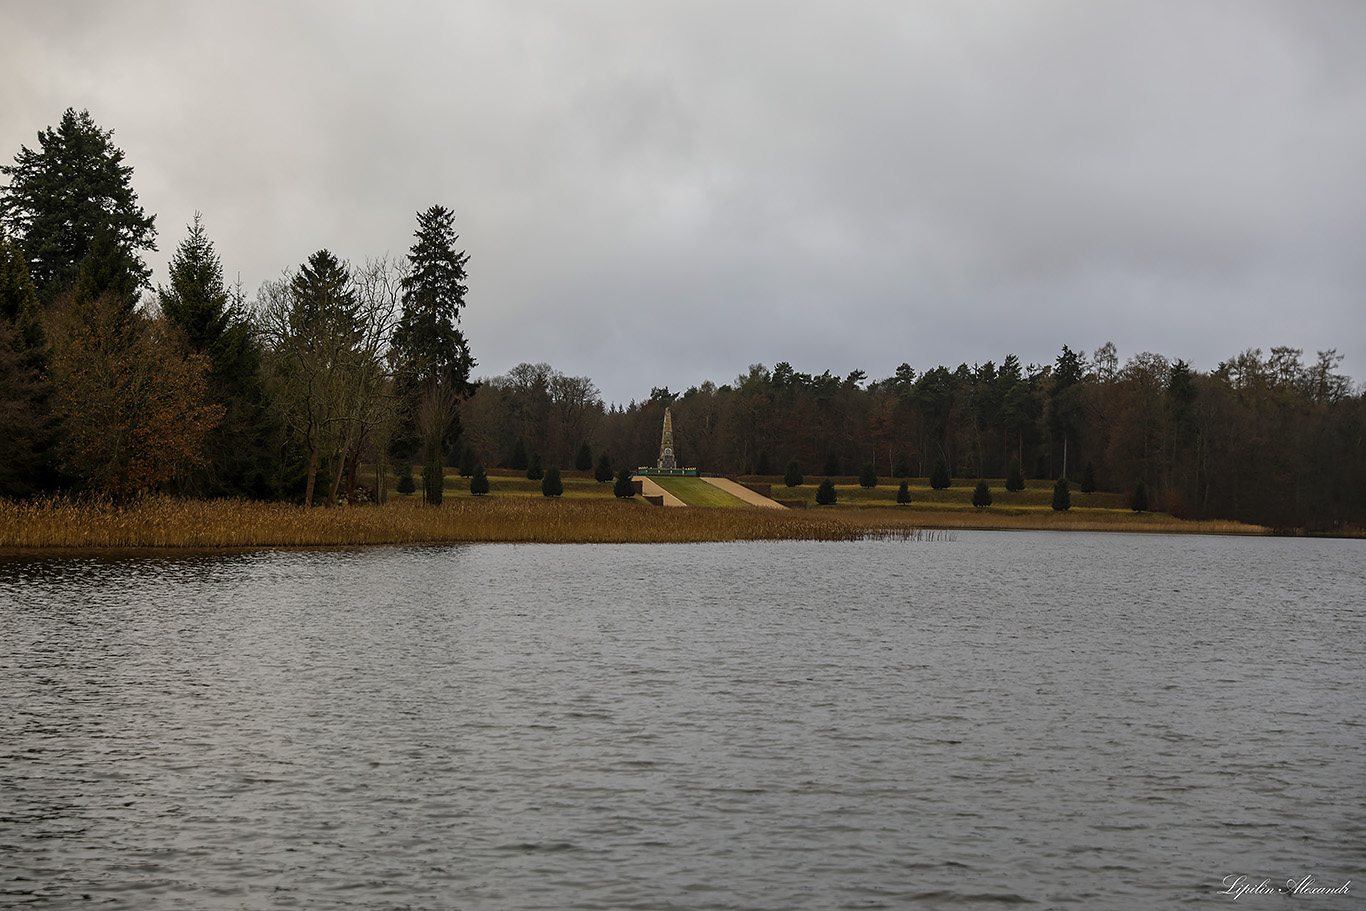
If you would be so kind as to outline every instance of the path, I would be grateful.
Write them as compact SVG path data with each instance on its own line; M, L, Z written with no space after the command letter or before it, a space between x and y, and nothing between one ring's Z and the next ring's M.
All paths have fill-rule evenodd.
M764 496L738 483L725 478L711 477L704 477L703 480L724 491L752 505L765 508L786 509L786 507L772 499Z
M659 496L663 498L662 502L663 506L678 507L684 507L688 505L674 495L663 489L648 476L642 475L636 475L631 479L642 483L642 495L647 496Z

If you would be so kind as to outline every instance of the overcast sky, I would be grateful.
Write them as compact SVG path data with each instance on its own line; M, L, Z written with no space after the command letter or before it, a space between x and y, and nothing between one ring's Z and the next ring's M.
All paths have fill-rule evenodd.
M905 361L918 370L1005 358L1050 364L1064 344L1088 353L1113 340L1123 361L1144 350L1186 359L1204 371L1248 347L1338 348L1348 375L1366 380L1366 4L1355 0L1163 0L796 2L576 0L373 2L58 2L14 0L0 8L0 158L7 163L68 108L87 109L126 154L143 207L158 216L154 282L166 282L165 263L198 210L231 278L240 276L248 295L323 246L350 260L407 253L419 208L449 206L470 262L465 330L482 375L498 374L525 360L593 378L609 402L645 398L652 387L729 382L752 362L883 379Z

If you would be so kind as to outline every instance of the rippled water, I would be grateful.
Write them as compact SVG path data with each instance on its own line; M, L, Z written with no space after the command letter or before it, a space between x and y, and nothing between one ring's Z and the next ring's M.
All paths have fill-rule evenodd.
M1366 893L1365 549L1359 542L1028 533L962 532L952 541L668 546L482 546L147 558L0 559L0 903L39 908L779 909L1040 907L1157 908L1235 901L1219 891L1225 876L1350 886L1346 896L1243 895L1235 904L1257 908L1359 908Z

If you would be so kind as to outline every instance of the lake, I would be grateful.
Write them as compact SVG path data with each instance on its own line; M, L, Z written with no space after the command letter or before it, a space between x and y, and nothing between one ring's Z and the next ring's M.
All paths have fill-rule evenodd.
M928 541L641 546L491 545L197 555L0 558L0 904L29 908L592 909L1154 908L1159 907L1360 908L1366 889L1366 546L1357 541L1104 534L966 531Z

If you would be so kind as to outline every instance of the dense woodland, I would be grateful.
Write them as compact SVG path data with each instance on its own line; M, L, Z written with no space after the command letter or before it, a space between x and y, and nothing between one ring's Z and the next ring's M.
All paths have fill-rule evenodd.
M678 451L685 464L721 474L914 477L1069 479L1083 490L1144 491L1149 507L1185 516L1317 529L1366 524L1366 394L1338 371L1340 355L1281 347L1237 353L1208 371L1149 352L1122 359L1110 343L1088 356L1065 345L1052 363L1023 365L1013 354L982 365L899 367L890 377L801 373L790 364L756 365L724 386L708 382L680 393L656 387L639 403L606 405L590 378L566 376L546 364L523 363L505 375L474 380L475 361L458 324L465 303L467 255L457 249L453 213L438 205L419 213L409 256L349 262L324 249L248 296L225 283L222 263L198 215L174 251L166 284L154 285L141 255L155 246L156 220L140 209L122 153L86 113L70 110L6 167L0 207L0 492L7 497L92 493L125 500L150 491L336 504L387 496L390 476L420 475L424 500L439 504L447 466L469 476L484 466L599 471L654 463L665 407L671 407Z

